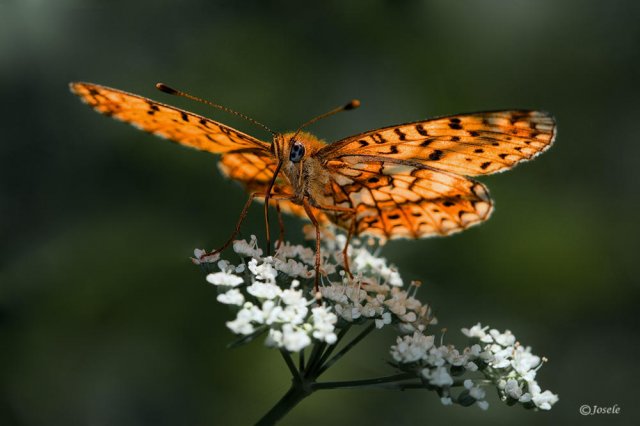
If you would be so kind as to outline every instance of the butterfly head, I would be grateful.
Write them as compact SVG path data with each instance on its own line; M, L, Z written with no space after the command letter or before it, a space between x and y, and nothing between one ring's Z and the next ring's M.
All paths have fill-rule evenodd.
M326 144L314 136L306 132L299 132L295 133L291 132L282 135L274 140L274 146L275 155L282 164L282 171L294 188L298 189L304 186L303 181L307 175L318 175L310 170L318 167L319 161L313 155Z
M291 142L289 154L289 160L294 163L299 163L304 158L305 152L305 145L300 141L292 138Z

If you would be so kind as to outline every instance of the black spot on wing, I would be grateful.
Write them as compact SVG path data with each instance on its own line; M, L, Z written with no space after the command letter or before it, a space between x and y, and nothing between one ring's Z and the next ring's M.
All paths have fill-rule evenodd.
M416 131L422 136L428 136L428 132L427 131L422 124L419 124L415 126Z
M395 128L394 131L395 134L398 135L398 136L401 141L405 141L406 139L406 134L401 131L400 128Z
M434 150L434 151L430 153L428 158L433 161L437 161L441 159L443 155L443 151L439 150Z

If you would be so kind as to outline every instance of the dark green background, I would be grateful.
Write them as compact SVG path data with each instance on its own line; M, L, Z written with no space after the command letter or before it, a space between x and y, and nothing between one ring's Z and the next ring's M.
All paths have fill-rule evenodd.
M224 328L230 312L215 301L215 291L188 260L193 248L219 246L232 228L245 197L237 185L221 178L210 155L178 147L91 112L66 90L68 81L83 80L114 86L200 112L263 138L269 135L234 117L154 91L153 84L160 80L245 113L281 132L352 98L360 98L364 107L313 125L312 132L329 141L376 127L450 113L507 108L540 108L554 113L560 128L555 146L537 160L504 174L483 178L496 200L496 212L486 224L450 238L392 242L385 251L407 279L424 280L419 298L432 303L450 342L462 343L457 329L480 321L511 331L551 361L539 373L539 382L561 396L551 413L505 407L492 394L490 411L444 406L429 392L329 391L313 395L293 411L284 424L452 424L470 420L478 425L529 424L630 424L638 421L637 396L640 350L637 331L639 220L640 9L635 1L479 1L173 2L0 0L0 102L2 121L0 159L0 424L7 425L174 425L250 424L269 408L288 387L288 373L278 353L257 343L231 351L224 348L233 336ZM341 379L384 375L392 330L372 338L326 376ZM582 418L577 412L580 404L621 405L621 415ZM243 235L263 234L260 210L253 209ZM288 220L289 235L297 235L299 220Z

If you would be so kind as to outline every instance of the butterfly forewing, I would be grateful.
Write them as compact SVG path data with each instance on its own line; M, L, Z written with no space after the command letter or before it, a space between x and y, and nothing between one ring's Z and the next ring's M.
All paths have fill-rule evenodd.
M73 92L97 111L101 113L131 124L140 129L186 146L213 153L220 153L249 148L269 151L269 144L217 122L195 114L139 96L115 89L88 83L73 83L69 86Z
M273 154L260 149L244 149L223 154L218 165L222 173L226 176L239 181L247 185L255 183L262 185L266 185L271 181L277 165L277 161ZM282 178L279 178L280 183L282 184Z
M318 152L318 157L327 160L353 156L361 157L358 161L367 161L366 157L374 161L388 159L416 162L437 169L462 175L471 176L490 174L511 168L521 161L529 160L545 150L552 144L555 134L555 123L553 118L546 112L514 110L465 114L393 126L367 132L347 138L330 145Z

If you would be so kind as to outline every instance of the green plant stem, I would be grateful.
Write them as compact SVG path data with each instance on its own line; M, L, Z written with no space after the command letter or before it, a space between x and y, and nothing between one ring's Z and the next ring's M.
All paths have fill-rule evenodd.
M293 379L292 385L288 391L256 424L261 426L274 425L286 415L298 404L305 398L318 390L353 388L403 389L409 389L424 386L418 383L415 384L402 382L411 379L415 379L414 373L402 373L396 375L370 379L346 381L314 383L314 379L302 378L302 380Z
M299 366L298 368L301 372L305 370L305 351L303 350L302 349L299 353Z
M415 379L415 373L402 373L397 375L381 377L372 379L353 380L347 381L323 382L310 384L313 390L329 389L373 387L390 389L388 388L397 388L403 384L398 382L411 379Z
M280 351L282 356L286 363L294 379L295 380L300 381L301 379L300 373L297 369L290 354L285 349L281 349Z
M315 374L316 369L320 366L319 363L322 354L326 347L326 343L322 342L315 343L306 368L302 373L304 377L309 378L315 379L316 375Z
M325 364L327 360L339 344L350 329L352 324L348 324L343 328L340 331L337 336L337 341L333 344L328 346L322 355L319 361L318 365L321 369L324 364Z
M319 377L323 373L329 368L343 356L372 331L375 327L375 323L371 323L370 325L365 328L365 329L346 345L335 355L324 364L320 364L314 377Z
M314 391L307 386L306 386L301 382L294 381L291 387L283 397L255 424L261 426L265 426L274 425L293 409L294 407Z

